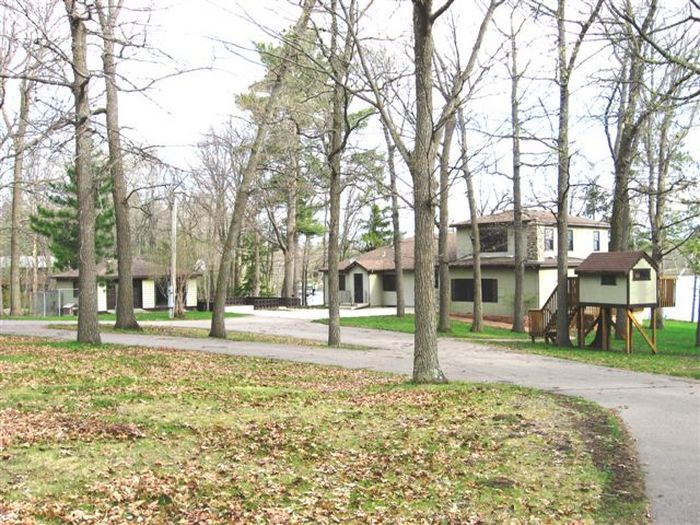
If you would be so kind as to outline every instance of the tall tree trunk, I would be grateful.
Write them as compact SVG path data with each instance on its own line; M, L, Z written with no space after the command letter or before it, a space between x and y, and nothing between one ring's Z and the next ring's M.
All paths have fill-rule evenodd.
M262 117L262 121L258 127L248 160L243 170L241 179L234 202L234 206L219 267L210 332L210 337L225 338L226 332L224 315L226 292L228 287L226 270L230 265L234 249L237 246L243 224L249 194L253 183L256 178L257 170L262 154L262 150L273 113L276 107L282 85L288 72L290 63L295 53L293 46L285 45L282 59L278 67ZM290 34L290 39L297 39L305 29L311 13L315 0L305 0L301 14Z
M78 279L79 293L77 341L95 344L101 343L97 313L98 309L97 294L97 276L95 252L95 208L96 186L91 167L91 158L92 150L88 88L90 78L87 63L87 33L84 21L85 14L79 12L77 0L64 0L71 31L72 68L73 72L72 88L75 105L75 160L79 229L79 275Z
M338 81L334 83L332 99L331 130L327 156L330 174L329 188L330 198L330 216L328 238L328 287L329 315L328 346L339 346L341 341L340 321L339 274L340 246L339 240L340 232L340 200L342 188L341 160L344 148L345 123L344 118L347 101L347 92L341 83L347 77L347 64L339 55L338 2L333 0L331 4L331 66Z
M415 280L415 327L413 381L420 383L447 381L439 365L435 313L435 297L433 283L434 253L435 198L431 193L433 186L433 171L435 155L432 116L433 109L432 98L433 85L432 58L433 49L432 28L432 0L413 0L414 60L415 66L416 118L416 132L414 149L409 166L413 181L415 228L414 276Z
M293 177L289 182L287 198L286 236L285 240L284 261L284 284L282 292L282 296L286 298L292 298L295 294L296 238L297 193L298 181L295 168Z
M481 332L483 328L483 307L482 286L481 255L480 234L478 224L478 219L476 198L473 183L473 174L469 168L468 157L468 149L466 131L466 122L463 111L460 107L458 114L460 131L461 153L461 161L463 173L467 189L467 198L469 207L470 223L470 234L472 245L473 291L473 318L470 330L473 332Z
M31 99L32 84L26 80L22 80L20 88L20 107L16 133L13 134L12 141L14 153L11 216L10 252L10 316L22 316L22 308L20 274L20 247L19 243L20 231L20 225L22 218L22 177L25 149L25 141L28 123L28 116Z
M558 161L557 204L557 237L558 241L557 258L557 302L556 337L557 345L566 347L571 346L569 331L568 276L568 203L569 181L569 140L568 136L569 114L569 81L570 71L567 58L565 0L558 0L557 20L558 52L559 108L557 147Z
M396 316L401 317L405 316L405 303L403 266L401 246L401 235L399 217L399 202L397 184L397 176L395 162L395 153L396 147L392 141L386 126L384 126L384 134L387 147L387 162L389 171L390 181L392 220L392 227L395 274L396 294Z
M260 253L260 235L256 227L254 231L254 264L251 291L252 296L256 297L260 295L260 266L261 262Z
M510 38L511 44L511 99L513 179L514 227L514 275L515 281L512 332L524 332L525 303L524 298L525 263L526 258L525 233L523 225L523 215L521 189L520 158L520 137L519 96L518 87L520 76L517 59L517 44L515 34L512 30Z
M108 0L105 7L101 0L97 0L96 5L102 33L103 47L102 57L106 88L106 117L110 173L113 180L112 192L116 223L118 290L117 296L115 329L139 329L134 310L132 260L132 248L129 209L120 134L117 77L117 69L114 51L114 32L122 5L124 0Z
M698 301L697 322L695 346L699 348L700 348L700 300L698 300Z
M450 331L450 289L449 266L449 249L448 245L449 229L449 211L448 207L450 179L450 161L451 145L455 128L455 117L451 116L446 123L444 132L443 145L440 157L439 206L438 262L439 266L439 303L438 330L445 332Z

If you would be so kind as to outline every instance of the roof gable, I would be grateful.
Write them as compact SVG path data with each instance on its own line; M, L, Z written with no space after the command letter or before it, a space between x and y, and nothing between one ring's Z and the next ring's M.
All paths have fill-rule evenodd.
M578 267L575 271L576 274L595 274L626 275L643 257L654 269L658 268L651 258L644 251L631 251L629 252L598 252L590 254Z

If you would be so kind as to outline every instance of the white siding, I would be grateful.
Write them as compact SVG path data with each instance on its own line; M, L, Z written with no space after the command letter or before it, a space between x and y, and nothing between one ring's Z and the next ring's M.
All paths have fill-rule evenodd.
M369 302L371 306L383 306L382 299L382 274L368 274L369 292Z
M151 309L155 308L155 282L151 279L144 279L142 282L142 297L143 303L142 305L143 309Z
M186 295L186 299L185 303L187 308L196 308L197 304L197 278L192 278L187 281Z
M623 305L627 304L627 280L625 276L616 276L616 285L601 285L601 275L583 275L579 277L579 299L581 303L598 304Z
M553 268L549 268L545 269L541 269L538 273L538 303L537 308L542 308L549 297L557 286L557 269Z
M482 279L496 279L498 283L498 303L483 302L483 314L487 316L495 316L512 317L514 301L514 274L512 269L506 268L482 268ZM538 272L533 270L527 270L525 274L524 291L525 305L526 309L538 307L538 293L539 281ZM473 313L473 302L457 301L450 301L450 310L451 314L463 315ZM473 278L473 273L471 269L453 269L450 274L451 279L466 279Z
M103 312L107 311L107 298L106 283L100 282L97 289L97 307L99 312Z
M642 258L634 267L634 269L649 269L651 274L650 280L646 281L633 281L633 271L630 271L628 278L628 285L630 288L630 304L656 304L657 300L657 274L646 259Z

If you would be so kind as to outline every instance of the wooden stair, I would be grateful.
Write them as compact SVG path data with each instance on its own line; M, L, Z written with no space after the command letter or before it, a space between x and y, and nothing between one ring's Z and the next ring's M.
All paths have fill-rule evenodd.
M538 336L544 338L546 342L550 342L554 343L556 340L558 297L558 287L556 287L547 300L541 309L532 309L528 311L529 333L533 343ZM577 277L567 277L568 311L568 326L571 328L578 327L579 291L579 281ZM583 318L584 337L589 333L595 324L599 309L595 307L590 307L585 310Z

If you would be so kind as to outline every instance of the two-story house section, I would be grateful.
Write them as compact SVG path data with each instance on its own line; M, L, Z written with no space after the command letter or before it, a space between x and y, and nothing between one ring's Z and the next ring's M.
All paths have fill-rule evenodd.
M513 210L478 218L481 252L483 312L485 316L512 318L515 285L514 268L514 237ZM529 209L523 212L523 223L525 231L526 254L524 292L526 308L540 308L555 288L557 283L557 227L555 215L550 211ZM470 221L451 224L456 230L456 259L450 264L451 286L451 314L464 315L473 313L473 265ZM608 252L609 224L575 216L569 216L568 247L568 265L570 274L591 252Z

